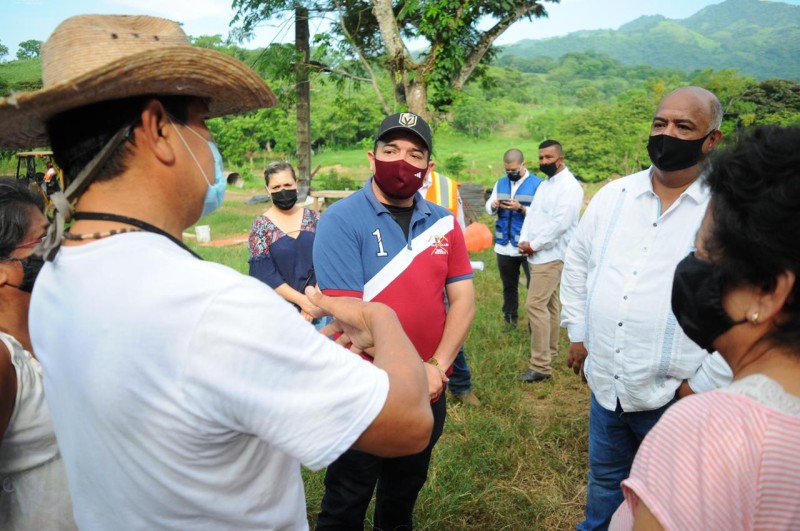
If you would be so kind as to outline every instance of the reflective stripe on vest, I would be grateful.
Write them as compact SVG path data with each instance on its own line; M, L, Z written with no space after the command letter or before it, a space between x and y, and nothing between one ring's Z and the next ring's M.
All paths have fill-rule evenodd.
M521 212L499 209L497 213L497 220L495 228L495 243L502 245L510 243L515 246L519 244L521 230L525 217ZM514 199L526 207L529 207L541 181L538 177L531 174L527 179L520 184L515 194ZM496 195L498 200L511 200L511 182L506 176L497 181Z
M457 216L458 208L458 184L453 180L434 171L431 175L432 183L426 193L426 199L449 210L455 216Z

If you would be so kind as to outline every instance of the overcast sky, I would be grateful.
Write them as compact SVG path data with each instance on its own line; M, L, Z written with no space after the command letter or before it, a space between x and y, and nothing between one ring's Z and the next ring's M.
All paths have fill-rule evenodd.
M6 60L14 59L19 42L31 39L44 41L59 23L70 16L89 13L142 14L160 16L182 22L187 33L192 36L221 34L226 38L233 13L230 0L0 0L2 15L0 22L0 42L9 48L10 53ZM558 4L545 3L549 18L517 22L497 40L495 44L508 44L524 39L535 39L564 35L574 31L592 29L614 29L643 15L659 14L674 19L687 18L707 5L718 4L723 0L563 0ZM259 30L254 40L243 45L247 47L260 47L275 42L291 42L293 38L292 20L272 22ZM326 30L323 23L312 21L311 32ZM800 6L800 0L782 0L786 3ZM490 27L492 21L486 21L485 26Z

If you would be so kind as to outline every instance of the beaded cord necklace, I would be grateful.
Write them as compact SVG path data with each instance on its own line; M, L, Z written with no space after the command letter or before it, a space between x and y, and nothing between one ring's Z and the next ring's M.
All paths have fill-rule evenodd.
M120 229L113 229L107 231L83 234L76 234L69 232L64 233L64 238L68 240L79 241L94 239L100 239L119 234L134 232L144 232L144 229L134 228L122 228Z
M189 253L196 258L202 260L202 258L193 251L180 240L158 227L138 219L120 215L107 213L85 212L76 212L71 219L80 220L113 221L123 223L137 227L139 231L144 231L160 235L165 237ZM114 234L120 234L124 232L136 232L137 229L115 229L108 231L107 235L103 236L99 236L100 238L110 236ZM93 233L88 235L79 235L86 237L74 239L92 239ZM104 233L95 233L103 235Z

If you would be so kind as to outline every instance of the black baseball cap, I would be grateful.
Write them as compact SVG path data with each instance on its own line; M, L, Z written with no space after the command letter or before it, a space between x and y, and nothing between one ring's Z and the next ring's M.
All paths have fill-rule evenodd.
M390 132L397 132L406 131L412 133L421 139L427 148L429 153L432 153L432 140L430 128L426 121L416 114L409 112L405 112L392 115L383 120L376 136L376 141L380 140Z

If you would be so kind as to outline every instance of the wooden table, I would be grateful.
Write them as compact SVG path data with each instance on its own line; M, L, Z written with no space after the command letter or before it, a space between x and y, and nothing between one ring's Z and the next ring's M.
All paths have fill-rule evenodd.
M312 210L320 211L320 199L338 199L347 197L353 194L356 190L311 190L308 195L314 199L311 206Z

